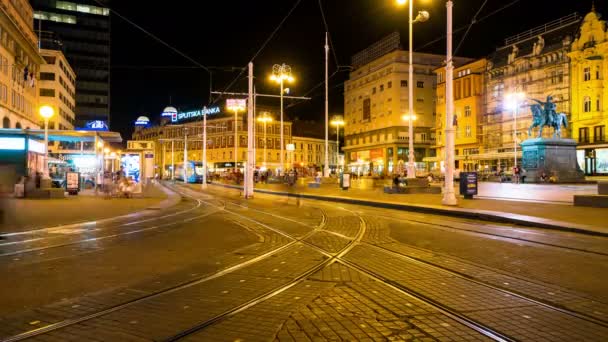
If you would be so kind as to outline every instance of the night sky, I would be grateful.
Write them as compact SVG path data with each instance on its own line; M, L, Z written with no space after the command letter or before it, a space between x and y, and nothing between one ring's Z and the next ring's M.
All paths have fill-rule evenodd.
M213 90L223 90L239 74L230 67L243 68L298 0L265 1L198 1L174 0L157 3L146 1L111 1L112 9L150 32L203 65L213 67ZM169 101L180 110L198 108L209 103L209 74L120 18L112 14L111 129L122 133L125 140L130 139L133 121L140 115L147 115L154 121ZM454 7L454 30L467 26L483 3L487 2L477 19L489 16L474 25L456 54L468 57L484 57L496 49L507 37L575 12L584 15L591 9L591 0L456 0ZM318 0L301 0L299 5L270 42L254 61L257 92L278 94L278 88L266 80L274 63L289 63L298 82L292 88L292 95L301 96L324 79L324 27ZM394 0L321 0L337 58L330 58L330 74L336 70L337 65L348 66L352 55L395 30L401 31L402 43L407 47L407 9L394 6ZM445 0L417 0L415 10L429 10L431 17L428 22L414 25L414 45L416 51L445 54L445 28ZM324 114L324 86L310 93L312 100L290 107L285 111L290 118L322 119ZM343 83L349 73L342 71L330 80L330 112L342 113L343 108ZM247 92L247 82L245 72L229 91ZM596 10L601 13L608 8L605 1L596 1ZM454 35L454 46L459 44L465 29ZM271 100L265 104L278 105L278 100ZM512 3L507 9L499 9Z

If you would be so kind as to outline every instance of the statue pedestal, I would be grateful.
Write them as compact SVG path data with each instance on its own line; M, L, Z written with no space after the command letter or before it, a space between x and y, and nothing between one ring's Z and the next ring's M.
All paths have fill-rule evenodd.
M557 178L557 183L569 183L582 182L585 180L584 173L580 168L577 162L576 151L577 142L571 139L552 138L548 139L540 138L529 139L521 143L523 155L523 161L522 166L526 171L526 181L535 182L541 182L540 178L543 172L549 177L554 176Z

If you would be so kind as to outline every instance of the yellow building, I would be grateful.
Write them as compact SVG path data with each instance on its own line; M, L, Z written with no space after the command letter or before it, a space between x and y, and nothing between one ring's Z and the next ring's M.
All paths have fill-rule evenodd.
M408 86L414 86L414 108L415 113L414 129L414 151L417 169L424 170L423 158L435 154L431 147L435 139L433 128L435 124L435 95L436 77L433 71L444 62L445 56L422 53L414 53L414 84L408 85L408 53L399 48L400 44L398 34L393 34L353 56L353 69L350 74L349 80L345 82L344 105L345 162L347 171L359 174L386 175L395 172L404 172L408 157L408 122L401 117L409 112L408 95Z
M581 25L579 34L572 44L570 53L572 76L571 81L572 103L572 137L578 141L577 156L580 167L587 174L608 174L608 143L606 139L606 128L608 124L608 108L606 104L608 99L608 34L605 20L600 20L600 15L593 10L586 15Z
M289 154L290 165L306 174L310 174L316 170L320 170L324 164L325 146L325 140L318 138L312 137L292 136L292 143L294 147L294 151ZM336 151L336 141L329 140L328 145L328 153L330 168L334 171L338 162Z
M40 79L39 83L40 93L40 102L53 107L56 113L49 122L49 129L70 130L74 128L75 116L75 74L64 55L61 51L42 49L40 52L46 63L40 65Z
M38 52L38 40L33 29L33 12L32 8L27 0L0 0L0 118L2 122L2 128L38 128L40 118L38 114L38 85L36 81L40 65L43 61Z
M455 167L463 171L477 171L479 164L478 156L483 152L481 137L482 130L481 123L485 112L484 97L484 83L487 60L484 58L465 64L454 69L454 111L456 127L455 144ZM436 118L435 129L436 145L436 157L427 158L432 164L431 170L439 170L443 168L445 137L446 112L445 89L445 67L434 70L437 76L436 103Z

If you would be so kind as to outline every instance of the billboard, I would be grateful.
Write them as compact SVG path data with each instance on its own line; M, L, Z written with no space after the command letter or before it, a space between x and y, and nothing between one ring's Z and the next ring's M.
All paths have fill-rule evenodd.
M85 127L77 127L76 130L98 131L109 131L109 128L106 121L100 120L93 120L91 121L87 121L84 126Z

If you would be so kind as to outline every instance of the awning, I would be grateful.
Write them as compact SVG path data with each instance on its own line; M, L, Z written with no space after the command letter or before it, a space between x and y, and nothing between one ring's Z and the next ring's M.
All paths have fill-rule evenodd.
M84 141L85 142L91 142L95 141L95 136L97 136L103 141L111 143L118 143L122 142L122 138L119 132L102 131L60 130L48 130L48 135L49 141L78 142ZM0 135L10 135L14 136L25 135L38 139L43 140L45 131L42 129L0 129Z

